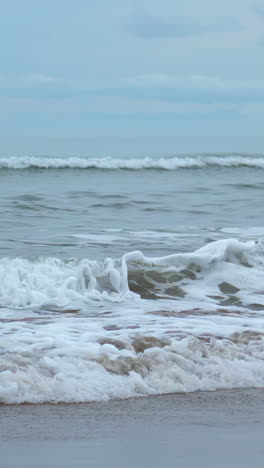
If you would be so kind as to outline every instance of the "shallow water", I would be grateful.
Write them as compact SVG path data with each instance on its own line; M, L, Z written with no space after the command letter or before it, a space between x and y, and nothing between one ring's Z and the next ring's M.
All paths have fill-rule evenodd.
M264 383L264 327L264 262L262 202L264 159L261 155L192 155L187 157L135 159L95 159L59 158L59 168L54 168L54 158L29 159L24 157L0 160L1 219L0 232L0 331L0 400L4 402L89 401L171 392L240 387L262 387Z

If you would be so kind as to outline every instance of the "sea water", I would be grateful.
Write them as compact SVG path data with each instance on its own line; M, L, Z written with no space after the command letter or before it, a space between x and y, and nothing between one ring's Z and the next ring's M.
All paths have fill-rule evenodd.
M264 232L263 209L264 181L264 155L246 153L163 155L154 156L65 156L3 155L0 159L0 210L0 399L1 403L84 402L179 392L264 386Z

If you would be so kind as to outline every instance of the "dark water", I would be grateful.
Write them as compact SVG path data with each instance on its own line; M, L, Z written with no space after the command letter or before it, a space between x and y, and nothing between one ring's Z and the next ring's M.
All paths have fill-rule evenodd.
M152 256L166 255L178 251L192 251L209 241L229 237L235 237L241 239L260 237L264 232L262 206L262 194L264 190L263 171L255 168L225 168L213 167L202 169L181 169L174 171L152 170L142 171L108 170L54 169L0 170L0 203L1 215L0 238L0 255L13 257L58 256L65 258L72 257L102 259L108 256L115 257L132 250L141 250ZM224 232L224 228L237 228L233 231Z

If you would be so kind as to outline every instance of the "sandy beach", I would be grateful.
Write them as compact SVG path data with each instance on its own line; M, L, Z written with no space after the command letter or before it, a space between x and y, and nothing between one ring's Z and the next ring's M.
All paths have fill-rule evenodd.
M262 467L264 451L263 439L264 421L264 394L262 389L235 390L171 395L96 403L65 405L0 405L0 434L1 468L41 468L52 467L57 468L110 467L116 468L149 467L153 468L168 467L197 467L210 466L215 468L226 467Z

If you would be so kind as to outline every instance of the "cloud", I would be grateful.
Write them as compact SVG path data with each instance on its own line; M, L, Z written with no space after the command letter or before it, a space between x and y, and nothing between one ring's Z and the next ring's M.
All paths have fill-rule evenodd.
M178 102L193 102L208 103L225 102L236 103L264 101L264 85L263 81L250 80L226 79L212 76L200 75L182 76L159 74L148 74L124 78L120 81L124 87L130 88L135 95L160 99L177 101Z
M43 84L58 83L59 79L52 76L41 74L31 74L31 75L27 77L26 81L31 82L29 83Z
M98 81L71 79L63 80L50 75L34 74L10 80L10 78L1 82L1 96L27 99L48 100L69 100L86 103L85 105L93 106L94 99L100 99L100 102L105 101L112 105L113 110L115 110L115 102L126 101L136 101L138 106L140 102L164 103L193 104L212 105L221 104L238 104L264 102L264 82L260 80L235 79L209 75L182 75L157 73L155 74L146 74L124 77L118 80L104 80Z
M264 6L259 4L255 4L252 8L252 10L258 18L259 17L264 18Z
M28 99L58 99L67 97L70 93L70 83L59 78L48 74L42 74L38 73L15 75L10 73L5 75L0 76L1 88L0 93L1 97Z
M150 39L175 38L180 37L195 36L204 34L238 30L241 29L240 23L235 19L231 17L226 17L195 19L182 14L174 14L172 18L167 18L150 14L143 12L137 12L130 17L126 25L129 32L133 35L141 38Z

